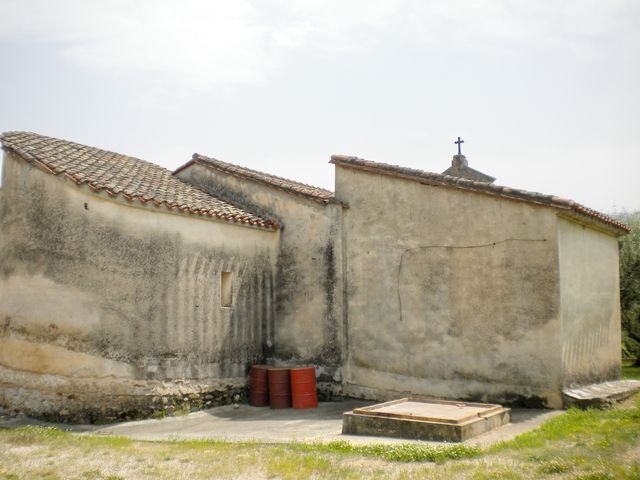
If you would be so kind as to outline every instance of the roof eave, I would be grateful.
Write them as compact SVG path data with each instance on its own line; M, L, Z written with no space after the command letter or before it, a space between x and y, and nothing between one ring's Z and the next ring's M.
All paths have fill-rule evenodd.
M343 204L334 198L325 198L295 190L269 182L265 180L248 175L243 174L240 172L229 170L210 162L203 158L204 156L194 153L192 160L186 163L174 171L173 174L175 175L195 164L201 165L207 168L233 176L264 185L286 193L295 196L307 199L322 205L335 204L341 205Z

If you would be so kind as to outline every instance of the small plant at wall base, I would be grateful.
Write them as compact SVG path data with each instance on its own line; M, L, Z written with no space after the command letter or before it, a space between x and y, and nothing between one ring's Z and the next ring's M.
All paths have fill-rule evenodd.
M640 211L632 213L623 213L615 216L630 226L631 232L620 239L620 293L623 339L622 352L623 356L636 358L635 365L640 367Z

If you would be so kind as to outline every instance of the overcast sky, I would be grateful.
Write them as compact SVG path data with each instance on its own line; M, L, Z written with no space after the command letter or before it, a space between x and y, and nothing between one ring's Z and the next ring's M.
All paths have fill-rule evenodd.
M564 196L604 211L640 210L640 3L636 0L566 0L385 1L189 0L77 0L0 0L0 131L28 130L143 158L172 169L188 161L194 152L333 190L333 166L327 163L331 154L349 154L372 160L439 172L449 167L458 134L464 138L463 151L472 167L498 178L496 183Z

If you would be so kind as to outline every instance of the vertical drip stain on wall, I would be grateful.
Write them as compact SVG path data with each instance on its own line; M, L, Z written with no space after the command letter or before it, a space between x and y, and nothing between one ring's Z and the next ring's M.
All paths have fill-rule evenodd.
M208 287L208 283L206 277L206 269L208 262L206 259L201 259L199 262L195 278L196 278L196 308L195 312L196 324L194 330L194 337L191 344L198 346L199 351L204 353L203 345L204 343L204 325L206 320L205 311L205 292Z
M213 339L211 334L214 321L214 306L213 301L215 290L215 281L214 270L212 262L208 262L204 271L204 276L203 280L204 288L202 303L202 307L203 322L201 340L201 350L209 357L211 356L212 348L211 348Z
M190 255L187 283L187 294L184 300L186 313L185 318L185 341L183 345L183 352L187 357L191 357L191 348L194 344L192 343L195 338L195 330L197 318L197 281L196 277L199 255L200 254Z
M246 271L246 267L242 261L238 269L237 275L234 274L234 288L235 292L239 292L241 297L236 307L237 313L234 319L238 324L239 337L235 347L234 362L240 362L247 358L247 327L251 320L249 317L249 307L251 299L251 283L247 280Z
M563 361L565 372L572 374L581 371L584 367L598 361L598 351L604 348L608 348L611 341L610 327L602 325L584 332L579 338L575 338L567 342L563 351Z
M170 288L164 292L164 302L165 318L166 324L164 328L166 333L163 339L163 343L162 348L164 353L170 352L172 348L172 339L175 335L175 325L174 320L176 315L174 298L175 294L175 288Z
M175 298L175 316L173 319L173 323L175 331L174 341L172 350L176 351L180 349L184 343L184 330L183 319L185 318L186 312L184 306L184 299L187 293L187 288L185 284L186 266L188 262L188 258L184 257L180 262L176 279Z
M270 331L272 322L272 275L268 263L250 263L245 260L239 261L231 257L225 258L197 253L188 253L179 260L175 268L175 278L171 275L171 287L160 292L152 312L163 325L147 325L141 334L152 343L158 341L153 347L164 353L171 365L198 376L217 370L216 364L223 370L222 374L231 374L231 370L242 375L240 365L254 360L262 356L263 331ZM222 272L232 272L233 300L231 307L221 307L220 286ZM237 365L230 370L223 365Z
M266 336L266 323L268 318L267 311L268 313L269 303L268 292L266 287L267 283L267 278L265 273L260 274L261 296L264 300L259 306L260 316L260 320L257 326L257 339L259 339L262 345Z

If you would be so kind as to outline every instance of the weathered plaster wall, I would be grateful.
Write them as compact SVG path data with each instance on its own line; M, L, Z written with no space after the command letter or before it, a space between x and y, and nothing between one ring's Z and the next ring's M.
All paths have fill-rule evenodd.
M557 250L556 215L551 209L474 193L432 186L336 166L336 196L349 205L344 215L348 301L346 338L348 354L344 392L356 396L384 399L408 393L450 398L484 400L561 407L561 373L560 316Z
M598 382L619 378L621 361L620 356L621 326L620 321L618 253L618 242L616 237L592 229L561 217L558 221L560 272L560 285L562 312L562 358L564 387Z
M211 391L241 391L248 363L262 357L262 339L273 335L276 251L279 233L161 211L153 207L139 207L93 194L61 178L50 175L11 155L5 153L0 228L0 402L12 405L23 403L27 410L46 414L54 403L84 409L87 417L99 417L101 408L110 415L117 415L119 404L144 405L153 396L199 395ZM233 272L234 307L220 307L220 273L225 271Z
M275 331L271 354L275 361L297 363L313 363L320 367L320 381L339 382L342 359L342 252L340 228L341 206L336 204L323 205L307 198L291 194L263 184L194 164L178 173L180 178L234 203L247 207L259 213L278 220L282 226L277 264L277 286Z

